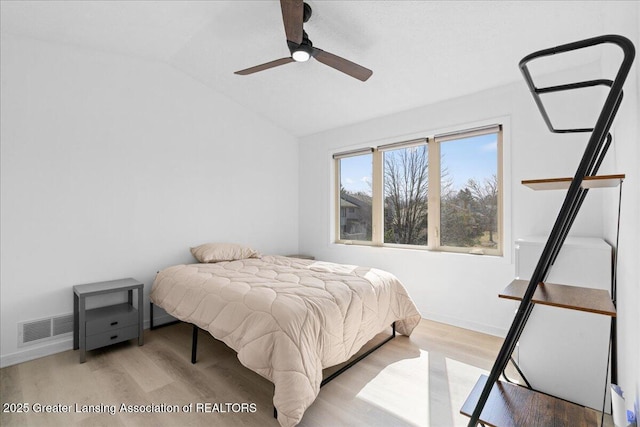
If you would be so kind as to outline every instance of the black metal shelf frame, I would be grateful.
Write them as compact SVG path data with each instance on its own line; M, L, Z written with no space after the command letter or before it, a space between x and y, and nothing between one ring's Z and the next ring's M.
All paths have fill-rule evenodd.
M634 60L635 49L631 41L620 35L603 35L535 52L522 59L519 64L521 71L545 122L552 133L567 133L590 132L590 137L581 160L568 190L561 208L510 328L469 421L468 426L473 427L477 425L492 388L509 361L534 306L532 299L538 283L544 282L569 232L588 190L580 187L584 178L596 174L611 143L612 138L609 132L623 97L623 86ZM602 44L613 44L621 49L624 56L614 80L598 79L542 88L536 87L527 65L532 61L540 58L591 47ZM609 87L609 92L596 122L594 128L554 129L540 95L547 93L592 87L602 85Z

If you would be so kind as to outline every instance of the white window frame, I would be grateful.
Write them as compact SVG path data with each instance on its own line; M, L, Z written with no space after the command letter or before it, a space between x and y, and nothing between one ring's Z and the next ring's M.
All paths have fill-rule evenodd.
M505 188L503 174L503 153L504 127L501 123L492 125L463 129L446 133L434 134L401 142L397 142L333 154L335 175L334 180L334 211L335 225L333 242L340 244L348 244L366 246L393 247L482 255L504 256L505 238L505 227L504 208ZM440 144L444 142L475 136L485 135L497 132L497 179L498 191L497 224L498 244L496 248L475 248L448 246L441 246L440 241L440 191L441 187ZM384 172L383 155L384 151L414 146L427 144L429 164L428 177L430 185L428 197L428 245L414 245L390 243L384 243ZM365 154L372 154L372 237L371 241L340 240L340 186L341 180L340 159Z

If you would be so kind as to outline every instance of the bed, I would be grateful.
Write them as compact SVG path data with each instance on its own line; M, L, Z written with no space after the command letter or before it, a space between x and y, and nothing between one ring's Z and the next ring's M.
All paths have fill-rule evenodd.
M177 265L158 272L150 294L151 301L181 321L188 322L204 330L236 351L239 362L275 384L273 401L279 423L284 427L296 425L318 394L322 381L322 370L346 361L377 334L394 323L394 331L409 336L420 320L421 316L405 289L395 276L382 270L279 256L254 256L227 261Z

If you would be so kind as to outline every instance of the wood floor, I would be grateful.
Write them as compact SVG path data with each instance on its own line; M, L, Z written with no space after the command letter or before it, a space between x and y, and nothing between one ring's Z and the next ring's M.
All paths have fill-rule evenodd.
M272 407L273 384L239 364L234 352L205 333L200 333L197 364L190 364L191 327L183 323L145 332L145 344L141 348L132 341L87 353L87 363L79 364L77 351L69 351L0 369L0 398L4 411L6 403L29 403L29 413L0 412L1 426L277 426ZM319 396L305 414L300 426L465 426L469 419L459 414L459 410L479 376L489 370L502 342L499 338L423 319L410 338L399 336L321 389ZM166 405L163 413L137 413L119 412L121 405ZM60 410L70 406L72 413L35 413L36 404L53 405L49 410ZM244 404L245 410L254 404L255 412L233 412L239 405L228 408L228 404ZM208 412L195 412L199 403L202 410L209 403ZM179 412L167 412L167 407L179 407ZM95 412L74 412L78 410L91 409ZM113 415L108 413L115 404Z

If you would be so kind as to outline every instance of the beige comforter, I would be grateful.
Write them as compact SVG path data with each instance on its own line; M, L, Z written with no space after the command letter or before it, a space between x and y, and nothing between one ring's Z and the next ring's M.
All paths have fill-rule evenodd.
M382 270L277 256L265 256L260 258L210 264L177 265L161 271L156 277L150 296L152 302L180 320L192 323L209 332L235 350L241 363L274 383L275 387L273 402L278 412L278 420L282 426L291 426L298 423L319 392L323 369L346 361L368 341L395 321L398 333L409 335L420 320L420 315L405 289L395 276Z

